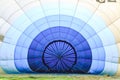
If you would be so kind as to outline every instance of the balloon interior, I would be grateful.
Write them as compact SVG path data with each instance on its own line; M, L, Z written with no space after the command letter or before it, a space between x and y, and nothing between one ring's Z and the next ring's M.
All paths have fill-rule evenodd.
M105 1L105 3L101 3L95 0L1 0L0 3L0 60L0 73L10 73L14 74L21 73L68 73L87 74L110 75L119 75L120 73L120 35L120 1L118 0L109 2Z

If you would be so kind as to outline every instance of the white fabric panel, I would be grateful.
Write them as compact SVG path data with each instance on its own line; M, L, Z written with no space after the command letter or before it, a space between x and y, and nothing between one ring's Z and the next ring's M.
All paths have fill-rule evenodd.
M17 4L19 4L23 7L27 5L36 1L38 0L16 0L15 1L19 3Z
M112 23L117 19L120 17L120 3L117 2L119 1L115 2L109 2L106 4L101 4L97 10L99 10L99 13L97 14L103 14L101 13L105 14L101 16L107 24L107 25ZM114 16L113 17L113 15L114 15Z
M74 2L71 0L60 0L60 14L64 14L74 16L76 12L78 1L79 0L74 0ZM68 2L69 2L69 3L68 4Z
M0 5L3 7L0 7L0 16L1 16L6 20L10 17L16 12L19 10L20 10L20 9L17 4L16 4L14 0L1 0Z
M3 35L4 36L10 27L10 26L6 21L5 23L5 19L4 21L1 17L0 20L0 35Z
M98 3L94 0L86 0L88 1L84 0L79 0L78 6L76 12L75 17L79 18L86 22L90 20L89 19L96 13L93 12L96 12L96 8L98 7L99 3Z

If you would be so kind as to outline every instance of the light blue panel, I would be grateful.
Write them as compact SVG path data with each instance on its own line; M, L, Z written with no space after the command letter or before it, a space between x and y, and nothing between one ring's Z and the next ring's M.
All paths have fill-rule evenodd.
M25 70L30 70L29 67L25 67L28 66L27 63L27 59L26 61L27 57L26 59L27 54L25 54L26 52L25 53L26 49L27 48L16 46L15 54L16 52L17 54L17 56L15 55L15 62L19 63L19 67L20 67ZM18 65L15 66L18 67ZM26 56L25 57L25 55L26 55ZM17 69L18 69L18 68L17 67Z
M66 21L60 21L60 26L65 26L70 27L71 23Z
M52 21L49 23L50 27L52 26L56 26L60 25L60 21Z
M91 47L91 49L102 47L104 46L100 43L102 42L99 37L98 35L97 37L97 33L96 35L88 38L87 40L89 43ZM87 34L87 33L86 32L86 34ZM84 34L83 33L83 35L84 35Z
M73 10L69 9L61 9L60 12L61 16L62 15L74 16L74 14Z
M91 37L95 35L97 35L95 31L93 30L95 29L90 26L86 24L81 31L83 30L84 31L85 30L90 36L88 37Z
M14 60L14 51L15 45L12 45L8 43L3 43L0 49L0 59L7 60Z
M111 72L111 65L112 67L111 62L105 61L105 67L102 73L100 74L110 74ZM108 65L109 65L109 66L108 67Z
M5 42L16 45L17 41L21 34L21 32L12 27L11 27L5 35L4 42Z
M21 46L24 45L24 42L28 36L24 34L22 34L18 40L18 42L17 46Z
M83 33L83 36L87 39L88 39L92 36L90 35L91 33L90 34L84 29L83 29L79 31L82 35Z
M35 27L32 23L30 26L26 28L26 29L23 33L23 34L28 35L35 29Z
M18 72L15 66L14 61L14 51L15 45L12 45L7 43L3 43L0 49L0 53L1 61L0 60L1 64L0 65L5 72L8 73L13 73Z
M81 25L73 24L72 22L71 27L72 28L77 31L80 32L83 27Z
M54 1L51 1L51 4L48 4L49 2L46 1L44 0L43 1L45 1L44 3L42 2L42 0L41 1L42 6L45 11L46 14L48 14L48 15L53 15L53 14L50 14L48 13L48 10L57 10L55 11L56 14L59 14L59 5L58 5L59 3L58 3L60 1L56 0L56 3L54 2L55 0ZM44 4L44 5L43 4Z
M63 24L65 23L67 26L66 22L67 23L69 24L68 28L69 26L70 28L70 23L72 27L73 26L75 27L73 28L77 28L75 29L80 30L82 27L79 25L72 22L72 25L71 23L67 21L62 21L62 22L65 22L63 23L61 25L61 22L61 21L53 21L49 21L50 27L55 26L62 25L60 26L66 26Z
M27 48L19 46L16 46L15 54L16 53L18 54L16 55L15 56L15 60L19 60L23 59L26 60L27 58L26 59L27 54L23 54L28 52Z
M78 6L76 13L74 17L78 18L82 20L83 20L86 24L88 20L92 18L91 17L94 13L86 8L82 6L80 6L79 8Z
M97 65L99 65L96 70L97 71L95 72L100 74L102 70L103 72L105 65L105 61L104 60L100 60L96 62L99 64Z
M22 59L18 60L14 60L15 63L13 64L18 63L16 66L17 70L20 72L21 69L24 73L29 73L33 71L29 68L29 67L28 63L26 59Z
M48 22L46 21L48 20L46 16L45 18L43 18L39 20L34 23L33 23L39 31L40 32L47 29L48 28L50 28L50 26ZM42 25L42 26L41 27L41 25ZM42 27L43 26L45 27Z
M73 13L76 7L79 2L78 0L74 0L72 3L72 0L68 0L70 1L68 5L67 3L69 2L62 0L60 2L60 10L69 9L73 10L72 11Z
M98 73L101 72L101 70L103 70L104 69L104 65L105 65L105 53L104 53L104 49L103 48L98 48L98 49L92 49L92 64L91 67L89 71L90 73ZM101 50L101 51L100 50ZM100 51L100 52L99 51ZM102 57L101 57L102 56ZM100 66L100 67L99 67Z
M92 64L93 66L91 66L92 71L93 70L95 69L92 67L96 67L96 72L98 73L102 72L100 71L104 69L105 62L105 58L106 56L103 48L101 47L102 48L97 48L96 50L96 48L92 50L92 53L93 61L97 63L97 66L94 66L96 64ZM102 53L104 54L101 54ZM92 68L93 68L94 69L92 69Z
M102 74L106 73L113 74L117 72L118 66L118 61L120 60L116 59L119 57L117 57L118 53L118 51L116 47L116 45L111 45L109 46L105 46L104 48L106 52L106 61L105 59L106 62L104 72L103 70ZM114 66L114 69L112 69L112 66ZM110 73L109 71L110 69ZM113 63L114 63L114 64L113 65ZM114 65L115 64L117 65ZM111 67L110 68L110 66L111 66Z
M24 34L22 35L21 35L18 41L18 44L15 46L19 46L27 48L29 47L24 44L29 42L30 43L33 39L32 40L33 35L32 37ZM28 40L27 42L25 41Z
M27 48L29 48L30 45L28 44L32 44L31 43L33 39L27 38L25 41L23 46ZM25 53L24 52L24 54L25 54Z
M105 28L105 29L98 33L98 34L100 37L102 41L104 46L115 44L116 42L112 32L107 28ZM116 48L117 48L117 47L116 46Z
M19 70L23 70L25 72L32 72L30 68L29 67L28 63L27 62L27 57L28 53L27 55L29 46L28 44L31 44L32 41L33 40L28 37L24 40L23 45L20 46L16 46L15 51L16 55L15 53L15 64L18 63L16 66L17 69ZM20 41L19 42L20 44ZM19 64L19 65L18 66L18 64Z
M59 14L59 4L58 6L59 2L58 0L47 1L49 0L41 0L40 2L41 4L42 9L43 7L43 12L44 10L46 15L50 15Z
M16 46L19 46L28 48L30 46L26 45L25 44L28 43L30 43L32 40L33 39L28 36L24 34L23 35L22 34L18 40L18 42ZM25 43L25 42L27 39L27 42Z
M93 59L92 62L91 67L88 73L90 73L95 74L99 72L97 72L98 62L100 61L96 60ZM96 65L97 65L97 66L96 67ZM102 64L102 66L103 66L103 65Z
M26 13L27 15L32 21L33 22L37 21L37 20L42 18L45 17L45 16L41 7L39 6L35 7L34 7L29 10L25 11L25 15Z
M53 9L45 10L45 15L48 16L55 15L59 15L59 9L55 9L57 8ZM47 5L47 7L48 7L48 6Z
M16 69L15 64L14 65L14 58L10 58L13 57L14 57L14 52L15 46L14 48L10 46L7 46L7 49L9 51L5 52L7 50L4 50L5 48L3 50L5 51L2 53L7 53L8 58L7 56L6 59L13 59L13 60L8 60L8 62L4 64L8 65L8 63L12 64L7 67L4 67L4 71L5 69L7 73L18 72ZM11 27L9 31L8 31L4 40L4 41L12 44L16 44L17 41L22 32L21 32L13 27ZM25 25L26 25L26 24L25 23ZM14 24L14 26L15 26L15 25ZM23 25L22 24L22 26L23 26ZM24 27L25 27L25 26L24 25ZM11 37L11 35L12 35L12 36ZM10 61L12 62L9 62ZM25 62L25 61L24 60L24 62ZM26 62L27 62L27 61L26 60Z
M80 27L79 26L80 29L83 28L86 23L82 20L78 19L80 18L75 17L72 19L72 23L79 25ZM87 27L89 25L85 26ZM88 28L89 28L90 27L88 27Z
M112 63L111 70L110 76L111 75L115 75L118 71L118 64L120 63Z
M102 18L96 15L93 15L93 16L89 21L87 24L91 26L96 32L98 32L102 30L107 27L105 23Z
M114 45L105 46L104 49L105 47L107 57L118 58L119 56L118 57L119 53L118 55L118 49L116 48L116 44L112 44ZM118 63L118 60L113 60L113 58L111 62L116 63ZM108 54L107 55L107 53L108 53ZM106 57L106 59L107 59L107 58Z
M90 70L89 73L96 74L100 74L101 70L103 70L104 69L105 61L99 60L100 59L96 60L92 60L92 65ZM96 63L97 66L95 66Z
M39 26L35 26L39 29L40 32L45 30L51 27L48 25L50 24L46 23Z
M14 26L12 27L14 27L21 31L22 32L32 23L29 19L24 13L23 15L22 15L14 21L12 25Z
M50 16L46 17L48 21L49 23L50 21L49 26L51 26L51 27L56 25L57 26L60 24L59 19L60 17L57 15L53 16Z
M101 61L105 61L106 56L105 51L106 50L102 47L98 47L100 48L97 48L97 52L99 53L93 53L100 56L98 56L100 60ZM100 53L105 53L103 54ZM96 48L95 47L95 49L96 49ZM94 58L95 58L95 57L94 56Z
M39 29L33 29L33 30L29 35L30 38L33 39L35 39L33 38L37 35L35 34L39 34L40 31L37 30Z
M61 21L67 21L71 22L73 18L74 17L63 15L61 15L60 18Z
M99 44L99 42L95 42L96 38L92 37L91 38L87 39L88 42L89 42L89 44L91 45L91 49L98 48L98 47L102 47L102 45L101 44ZM97 46L98 43L99 45ZM101 45L101 46L100 46Z
M81 33L86 39L89 39L89 38L94 38L94 39L98 40L98 38L100 39L99 36L97 36L98 38L97 39L93 37L97 35L96 32L94 31L94 29L91 28L89 25L86 24L86 26L84 28L78 29L78 28L82 26L79 26L79 27L78 26L75 27L72 25L71 28ZM76 27L78 27L77 29ZM99 41L100 41L100 40ZM93 46L94 46L94 45Z
M42 18L38 20L35 22L33 23L37 26L39 26L47 23L47 18L45 17L43 18Z
M48 21L48 22L53 21L58 21L62 18L58 15L54 15L52 16L48 16L46 17ZM57 26L59 26L58 24Z
M68 4L63 0L61 0L60 3L60 14L66 14L71 16L75 16L74 15L76 9L77 3L78 5L78 0L74 0L74 2L69 1L71 2Z
M16 65L17 69L20 70L24 70L26 72L32 72L30 68L29 67L27 60L27 55L29 55L24 53L28 53L28 48L27 48L16 46L16 52L14 52L18 54L16 55L15 56L15 64L16 62L20 65Z
M19 73L15 66L13 62L15 61L13 60L3 60L5 61L1 61L2 66L1 64L1 66L3 70L7 73L11 73L16 74L14 73Z
M103 72L100 74L104 74L115 75L115 73L116 73L118 68L118 64L117 63L113 63L109 62L106 61L105 63L105 67Z
M56 26L59 26L57 24L59 23L60 24L62 23L60 22L59 21L59 17L60 19L60 21L64 21L66 22L67 21L68 23L69 21L71 25L77 25L81 27L78 28L81 29L85 23L82 21L76 18L71 17L66 15L60 15L60 17L57 15L58 16L55 15L51 17L47 17L47 18L50 23L51 24L52 23L56 23ZM50 19L49 20L49 18L50 18ZM73 24L73 23L74 23L75 24ZM51 25L51 26L52 26L53 25ZM55 25L54 24L54 26L55 26ZM61 26L62 26L63 25L61 25ZM89 27L88 26L88 28L89 28Z
M112 63L116 62L117 64L118 61L119 60L114 58L118 56L118 52L117 47L115 44L114 46L115 42L114 37L112 33L111 34L110 29L109 31L107 27L106 29L105 29L99 33L98 34L100 37L103 43L105 49L106 55L106 62L110 62L108 63L110 64L106 63L105 68L102 74L104 73L108 73L108 71L110 70L111 72L109 72L110 75L111 73L112 72L113 74L116 73L116 68L118 67L116 67L113 69L112 70L110 66L114 66L113 65ZM106 36L107 36L107 37L106 38ZM110 68L110 69L109 69L109 68Z
M24 47L20 46L16 46L15 53L17 53L17 57L15 54L14 57L15 55L15 60L20 60L22 58L20 57L22 53L20 52L22 52L22 48Z
M92 38L94 41L98 49L98 47L102 47L104 46L100 43L102 42L98 35L96 33L93 37L92 35Z

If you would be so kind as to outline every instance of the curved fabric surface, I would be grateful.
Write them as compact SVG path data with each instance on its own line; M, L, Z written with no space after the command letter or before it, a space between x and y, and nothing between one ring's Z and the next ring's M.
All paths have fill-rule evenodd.
M75 62L75 66L74 64L73 69L72 68L69 72L71 72L71 70L72 70L73 73L76 66L79 67L76 69L80 69L76 71L78 72L82 72L87 73L89 71L91 64L92 57L91 50L87 42L83 36L82 36L77 32L69 28L61 27L54 27L49 29L48 29L42 32L35 38L31 44L30 48L29 49L28 58L28 62L30 66L32 69L33 70L35 71L44 70L44 68L47 66L44 66L42 59L42 56L45 48L49 42L51 42L57 40L61 40L66 41L72 45L75 49L77 57L77 62ZM81 66L77 66L77 65L81 64ZM37 51L39 53L34 53ZM66 63L67 64L70 64L68 63L70 62ZM37 60L35 59L40 59L38 60ZM38 61L40 60L41 60L42 61ZM68 32L69 30L69 34ZM71 65L67 65L69 66ZM75 37L76 36L78 37ZM64 46L65 48L65 45Z
M104 53L104 49L102 49L102 45L101 41L93 29L89 27L91 26L87 25L85 25L87 26L83 28L82 24L83 26L85 23L82 21L78 19L74 18L73 22L74 21L72 24L74 24L70 26L71 28L74 27L72 28L76 27L80 28L79 31L80 33L80 30L82 35L84 34L88 34L83 37L88 38L92 35L96 35L92 37L93 38L88 39L89 44L93 50L94 51L92 56L93 56L93 62L95 62L91 65L93 65L91 68L93 67L93 69L91 69L91 73L93 71L94 73L94 69L98 67L98 68L98 70L96 70L96 73L98 73L102 72L103 68L104 68L104 62L105 58ZM24 31L24 33L29 35L32 39L33 36L34 39L35 35L39 35L37 34L41 31L38 32L38 30L39 29L41 29L41 27L45 27L43 28L47 27L46 28L45 30L50 27L46 25L48 24L45 24L46 20L43 18L41 19L34 23L34 25L35 23L37 27L38 25L38 28L37 30L35 27L33 28L32 24L29 28ZM46 19L48 19L50 23L49 24L53 25L53 27L57 25L58 25L59 21L61 24L61 26L65 26L69 27L70 23L70 19L71 19L73 18L69 16L61 15L60 18L62 20L57 20L59 16L55 15L57 16L52 16L51 18L51 16ZM25 38L21 38L26 35L22 35L19 40L18 42L19 46L22 46L26 47L30 46L31 42L30 43L26 38L25 43L23 40L20 39L25 39ZM25 52L23 53L20 52L20 56L18 52L15 52L15 61L16 59L24 58L28 56L27 55L28 51L25 56ZM23 59L22 65L24 62L25 64L25 66L24 64L22 68L19 64L18 66L17 63L17 62L20 63L18 62L22 63L21 62L21 60L18 60L14 62L16 63L16 67L18 67L19 66L21 67L20 69L23 69L23 71L26 71L25 68L28 70L26 66L27 65L29 64L27 62L27 64L26 63ZM47 37L48 36L48 34L52 33L53 35L53 37L49 37L47 38L51 38L54 39L55 35L55 33L54 34L51 32L56 32L57 28L56 30L52 30L48 31L46 34L42 34ZM88 30L90 31L91 29L91 33L84 32L82 29ZM100 57L97 57L95 53L97 52L94 52L96 51L100 54L98 55L103 57L98 58ZM73 34L74 33L69 30L66 30L66 33L69 33ZM32 33L32 35L27 33L29 33L30 32L25 32L27 31L30 31L33 30ZM74 22L77 22L78 20L79 24L75 24ZM97 50L101 50L102 52L102 53L97 51ZM63 38L67 38L68 36L68 34L67 35ZM82 39L83 43L81 44L85 43L87 43L83 40ZM60 36L56 33L56 36L58 37ZM70 40L74 39L74 37L72 38L70 38ZM74 45L76 42L76 40L74 40ZM98 66L100 65L103 65L103 66L99 67ZM98 41L96 42L92 41L94 40ZM82 46L78 46L79 49ZM29 30L27 30L31 28L30 27L33 29ZM47 44L47 40L46 42L43 43ZM17 49L23 49L22 47L20 48ZM86 45L82 45L85 46L87 49ZM76 66L80 66L79 64ZM42 36L41 41L43 38ZM21 42L20 41L23 41L23 43ZM64 30L63 28L62 32ZM75 36L78 37L78 35ZM60 38L56 39L59 40L59 39ZM45 40L46 39L42 40L45 41ZM80 42L82 41L80 40L79 40ZM29 44L28 46L28 41L29 43ZM99 48L94 48L97 47ZM15 50L18 51L20 50ZM97 62L102 62L100 63ZM43 20L43 24L42 22ZM37 31L38 33L36 33ZM29 37L27 38L29 39ZM47 39L49 40L51 39ZM72 43L71 41L70 43ZM27 44L25 44L26 42ZM97 65L95 64L97 63ZM29 66L27 67L29 68ZM62 21L63 20L65 21ZM55 23L52 23L53 22ZM39 25L40 24L42 25ZM30 40L31 41L33 40ZM89 50L88 51L89 53Z
M32 2L30 1L21 1L17 0L16 2L12 1L9 1L11 2L5 5L5 6L14 5L9 7L10 13L6 14L3 15L1 13L2 16L2 20L0 17L1 22L5 23L5 25L1 25L7 29L3 30L2 34L4 34L4 39L0 49L0 65L5 72L8 73L22 73L43 72L49 72L49 69L43 64L42 57L42 53L43 53L46 46L48 44L53 41L58 40L62 40L67 42L71 44L75 49L77 55L77 59L76 63L72 68L70 72L70 73L75 72L80 73L101 74L106 74L113 75L119 72L118 70L119 68L118 60L119 56L118 45L120 44L116 44L116 40L119 42L119 39L116 39L116 32L120 32L116 30L120 27L116 27L118 28L112 26L112 24L109 28L107 24L105 23L109 24L116 19L110 21L106 21L109 19L102 20L104 19L103 14L101 10L102 6L100 8L98 3L93 6L92 3L87 6L82 4L86 4L90 3L89 1L67 0L60 0L60 2L56 2L59 0L52 0L51 2L47 0L42 0L38 1L38 0ZM63 70L64 73L64 71L61 67L59 68L54 68L60 72ZM0 13L1 9L4 10L7 8L3 6L3 7L0 8ZM70 67L73 63L69 63ZM18 2L19 6L15 4ZM59 5L54 3L60 3ZM98 15L102 15L102 16L103 17L99 16ZM69 4L65 4L68 3L69 1ZM110 16L107 17L111 18ZM50 5L53 4L55 5ZM99 8L97 9L98 6Z

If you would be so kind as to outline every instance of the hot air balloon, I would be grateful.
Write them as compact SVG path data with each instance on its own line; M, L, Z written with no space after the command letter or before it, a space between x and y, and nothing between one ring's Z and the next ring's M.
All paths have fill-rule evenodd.
M1 0L0 3L0 17L0 62L1 72L10 73L75 73L82 74L80 73L87 74L98 74L119 75L120 73L119 57L120 49L120 26L119 28L120 22L120 1L104 3L100 3L95 0Z

